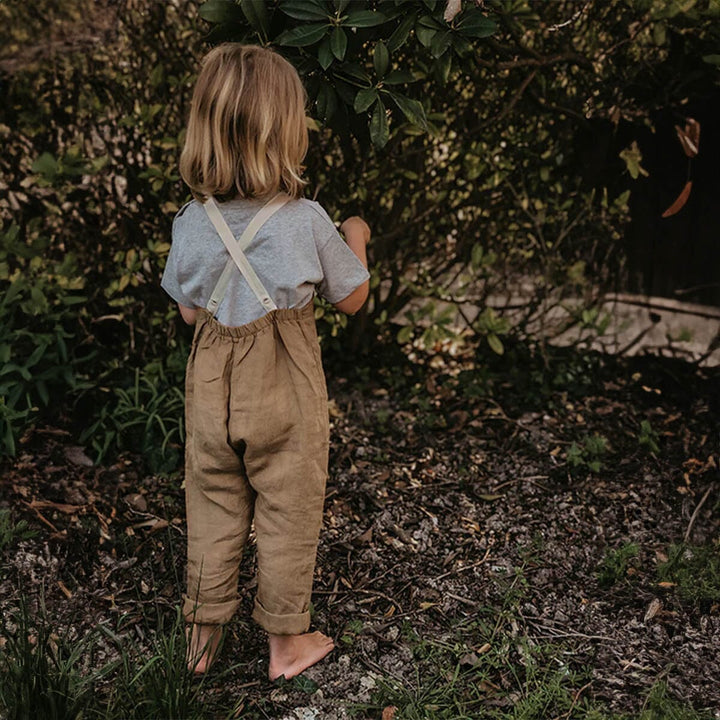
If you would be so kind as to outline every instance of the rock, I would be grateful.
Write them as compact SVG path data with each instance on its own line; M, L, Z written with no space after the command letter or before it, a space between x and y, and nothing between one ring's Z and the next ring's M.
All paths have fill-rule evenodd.
M67 460L73 464L83 467L92 467L94 464L92 460L85 454L85 448L80 446L69 446L64 449L64 454Z
M138 493L132 493L124 497L125 502L133 509L139 512L147 512L148 507L147 502L144 496Z

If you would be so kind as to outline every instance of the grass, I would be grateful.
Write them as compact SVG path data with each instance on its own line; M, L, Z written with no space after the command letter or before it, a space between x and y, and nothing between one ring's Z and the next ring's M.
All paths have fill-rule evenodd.
M165 475L177 469L182 459L181 447L184 440L184 395L181 382L176 373L166 372L160 363L154 362L141 369L136 367L132 384L128 387L115 387L100 401L98 408L93 408L94 420L80 435L80 443L90 442L95 452L95 462L100 463L120 451L126 449L140 450L151 472Z
M17 610L0 616L0 720L143 720L151 718L186 718L190 720L245 718L249 720L277 717L290 711L275 704L267 687L223 693L226 678L237 683L238 670L244 663L218 669L198 679L188 673L185 664L186 642L181 612L169 612L147 596L152 611L137 621L123 615L113 626L106 622L81 637L59 627L42 605L34 614L22 596ZM348 710L358 718L380 718L384 709L395 707L394 720L712 720L713 715L696 710L672 697L665 683L658 681L648 692L636 714L613 713L593 698L592 665L582 665L574 647L555 637L552 642L536 641L523 634L524 621L518 611L528 594L527 564L534 562L543 542L538 536L516 568L495 568L491 579L497 586L499 603L476 608L472 615L449 628L445 634L428 636L426 628L405 619L397 640L412 651L413 661L403 676L386 674L376 677L376 687L368 702L351 704ZM667 563L658 568L659 577L677 582L677 591L695 603L719 597L720 575L718 547L671 546ZM611 585L624 580L639 551L635 544L629 543L609 552L599 567L599 580ZM362 652L362 639L368 629L358 618L345 624L340 643L351 655ZM24 524L12 522L6 510L0 513L0 540L7 549L28 531ZM283 686L283 690L313 694L319 687L302 676Z
M275 717L271 702L241 694L222 708L204 692L211 687L222 687L223 680L239 669L236 665L198 680L185 671L185 633L179 611L166 628L162 622L155 628L149 650L141 648L122 624L113 631L106 624L78 639L54 629L44 610L34 618L23 601L17 612L1 619L0 636L4 642L0 656L0 716L5 720L140 720L174 718L192 720ZM670 697L666 683L658 682L650 690L638 715L611 713L590 698L590 667L576 667L571 648L560 643L537 643L514 632L510 615L491 621L498 609L481 607L477 617L459 625L449 640L428 640L407 621L400 636L412 647L415 663L412 677L380 676L370 702L353 704L349 709L356 717L379 718L387 707L395 707L394 720L680 720L713 720L712 714L695 710ZM97 663L99 647L109 644L117 649L117 658ZM311 694L318 688L293 681L289 686Z
M456 627L452 639L443 642L422 638L422 630L405 625L402 635L412 647L415 660L415 674L413 678L381 677L370 703L354 705L354 710L360 717L369 718L379 717L383 709L391 706L396 708L395 720L476 720L480 718L516 720L546 720L558 716L570 718L583 715L562 715L574 710L587 709L587 700L577 692L588 680L590 668L572 668L572 652L568 647L552 644L538 644L526 637L517 635L517 619L508 606L499 611L495 607L479 608L475 617Z
M668 552L668 560L658 566L658 577L660 581L667 581L676 583L678 593L683 600L695 606L707 606L711 604L720 602L720 542L716 542L703 546L696 546L685 543L677 543L670 546Z
M270 689L243 690L243 685L228 699L224 681L236 682L240 663L212 671L199 679L186 672L184 623L179 609L173 614L150 601L157 611L135 621L124 615L112 627L106 622L80 638L61 628L48 615L42 603L34 615L22 598L18 610L0 616L0 719L5 720L141 720L153 718L180 718L196 720L243 718L254 720L288 714L270 698ZM395 707L394 720L711 720L713 716L696 710L671 697L665 683L657 682L649 691L636 715L612 713L592 696L592 666L581 664L574 646L560 638L539 642L522 633L524 622L517 610L527 596L528 583L523 562L507 575L498 571L493 576L502 600L498 605L477 607L473 613L441 635L405 619L397 640L414 654L403 675L383 674L376 678L376 687L368 702L350 704L347 709L357 718L380 718L386 708ZM716 590L715 548L676 549L662 572L676 581L680 590L693 578L697 594ZM638 549L629 544L607 554L602 570L614 583L623 578ZM367 629L359 619L346 623L340 643L352 654L362 651L362 639ZM312 695L318 688L314 682L300 676L282 688ZM524 562L532 560L537 548L531 548ZM135 637L149 638L140 643Z
M158 626L153 632L149 650L140 646L128 628L111 630L106 624L75 640L60 629L56 630L44 611L33 619L24 601L18 611L2 621L0 632L4 645L0 660L0 716L5 720L121 720L146 720L150 718L180 718L191 720L234 716L235 708L220 714L210 708L203 695L208 685L221 683L223 678L237 670L238 665L232 665L221 671L197 678L187 671L185 662L186 646L184 624L179 610L169 627ZM108 643L117 651L114 659L99 663L98 669L88 670L88 665L98 662L97 646L107 647Z
M597 574L598 583L601 587L606 589L627 578L628 570L633 563L631 562L638 556L639 550L639 544L632 542L628 542L615 549L609 549L599 566Z
M413 677L399 677L386 674L377 679L377 686L369 702L352 704L351 711L358 718L380 718L384 709L396 720L715 720L711 713L696 710L671 697L664 682L658 681L648 691L638 715L611 713L603 703L592 699L592 666L579 664L575 648L563 641L539 642L521 634L522 620L517 611L526 594L527 586L523 564L506 579L500 573L493 576L504 597L501 607L479 607L474 616L454 627L451 640L442 642L424 637L424 630L405 621L401 633L402 640L412 649L415 662ZM638 545L630 543L608 553L598 573L600 581L612 585L626 577L629 565L638 555ZM706 556L696 553L697 563L708 560Z
M713 720L717 717L709 711L698 711L669 697L667 684L660 680L653 685L648 694L639 713L631 715L623 713L619 714L605 712L601 710L591 709L583 720Z
M536 643L526 637L514 637L509 627L496 632L484 646L485 652L471 651L483 639L475 634L481 628L487 629L487 623L473 622L457 630L455 643L423 640L415 629L405 626L403 636L414 641L415 668L413 677L400 678L387 675L380 677L370 702L351 705L353 716L365 719L380 718L384 710L395 720L715 720L711 711L699 711L671 697L666 683L658 681L650 688L638 714L611 713L603 703L592 700L591 666L577 666L573 659L573 649L561 643Z
M87 710L96 705L93 687L108 667L89 675L83 674L81 666L82 661L91 651L92 640L87 637L76 643L66 636L58 636L49 622L33 620L24 599L18 611L8 616L3 615L0 627L0 635L5 643L0 658L0 706L7 720L34 720L39 717L48 720L62 720L80 718L87 715Z
M36 536L37 532L29 529L27 521L23 520L16 522L12 521L10 509L0 509L0 554L9 548L15 545L18 541L32 538Z

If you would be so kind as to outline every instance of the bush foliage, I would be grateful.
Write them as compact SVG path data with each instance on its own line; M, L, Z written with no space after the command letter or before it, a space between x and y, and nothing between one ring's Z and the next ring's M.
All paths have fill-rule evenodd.
M0 103L0 237L1 329L0 432L3 451L13 453L20 430L45 408L76 413L100 455L119 446L178 448L183 438L177 398L188 335L159 286L173 215L189 195L178 176L177 165L197 62L209 44L225 40L263 43L292 60L305 80L314 127L308 164L309 191L337 218L360 212L374 229L371 247L372 297L364 311L350 322L321 302L316 310L324 343L330 348L341 334L359 350L380 341L420 342L427 347L459 333L482 340L491 352L503 353L508 336L539 343L573 324L600 333L608 324L596 308L597 297L610 285L623 283L623 257L618 242L627 218L631 173L643 160L624 141L659 108L681 107L683 98L717 84L719 5L716 0L530 3L525 0L450 1L376 0L362 4L325 0L194 0L105 2L48 0L40 13L27 4L1 4ZM129 443L126 428L143 435ZM694 68L678 76L676 67Z

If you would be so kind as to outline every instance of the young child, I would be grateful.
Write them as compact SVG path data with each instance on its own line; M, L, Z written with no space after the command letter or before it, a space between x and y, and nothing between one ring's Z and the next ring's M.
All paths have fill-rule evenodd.
M182 612L190 625L188 667L198 673L205 672L217 654L222 628L236 612L239 565L252 522L256 533L258 575L253 617L269 635L269 678L293 677L324 657L334 647L331 639L319 632L309 633L309 607L318 538L322 520L329 440L327 392L315 327L313 297L315 290L344 313L355 313L367 299L369 277L365 249L371 231L362 219L353 216L341 225L347 245L319 204L303 198L302 163L308 147L304 89L295 68L275 52L255 46L224 42L205 55L193 96L185 145L180 160L180 173L195 197L176 214L162 287L177 302L184 321L196 325L186 372L186 440L185 479L188 544L187 591Z

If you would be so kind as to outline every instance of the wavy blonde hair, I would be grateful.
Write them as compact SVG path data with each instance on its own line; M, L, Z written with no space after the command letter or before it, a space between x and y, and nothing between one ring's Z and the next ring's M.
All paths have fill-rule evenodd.
M296 198L301 196L306 181L302 178L303 162L308 146L308 134L305 117L306 93L297 72L289 62L273 51L258 46L227 42L214 47L203 59L193 95L186 137L179 164L180 174L196 198L202 202L211 194L223 200L239 195L246 198L260 198L281 190Z

